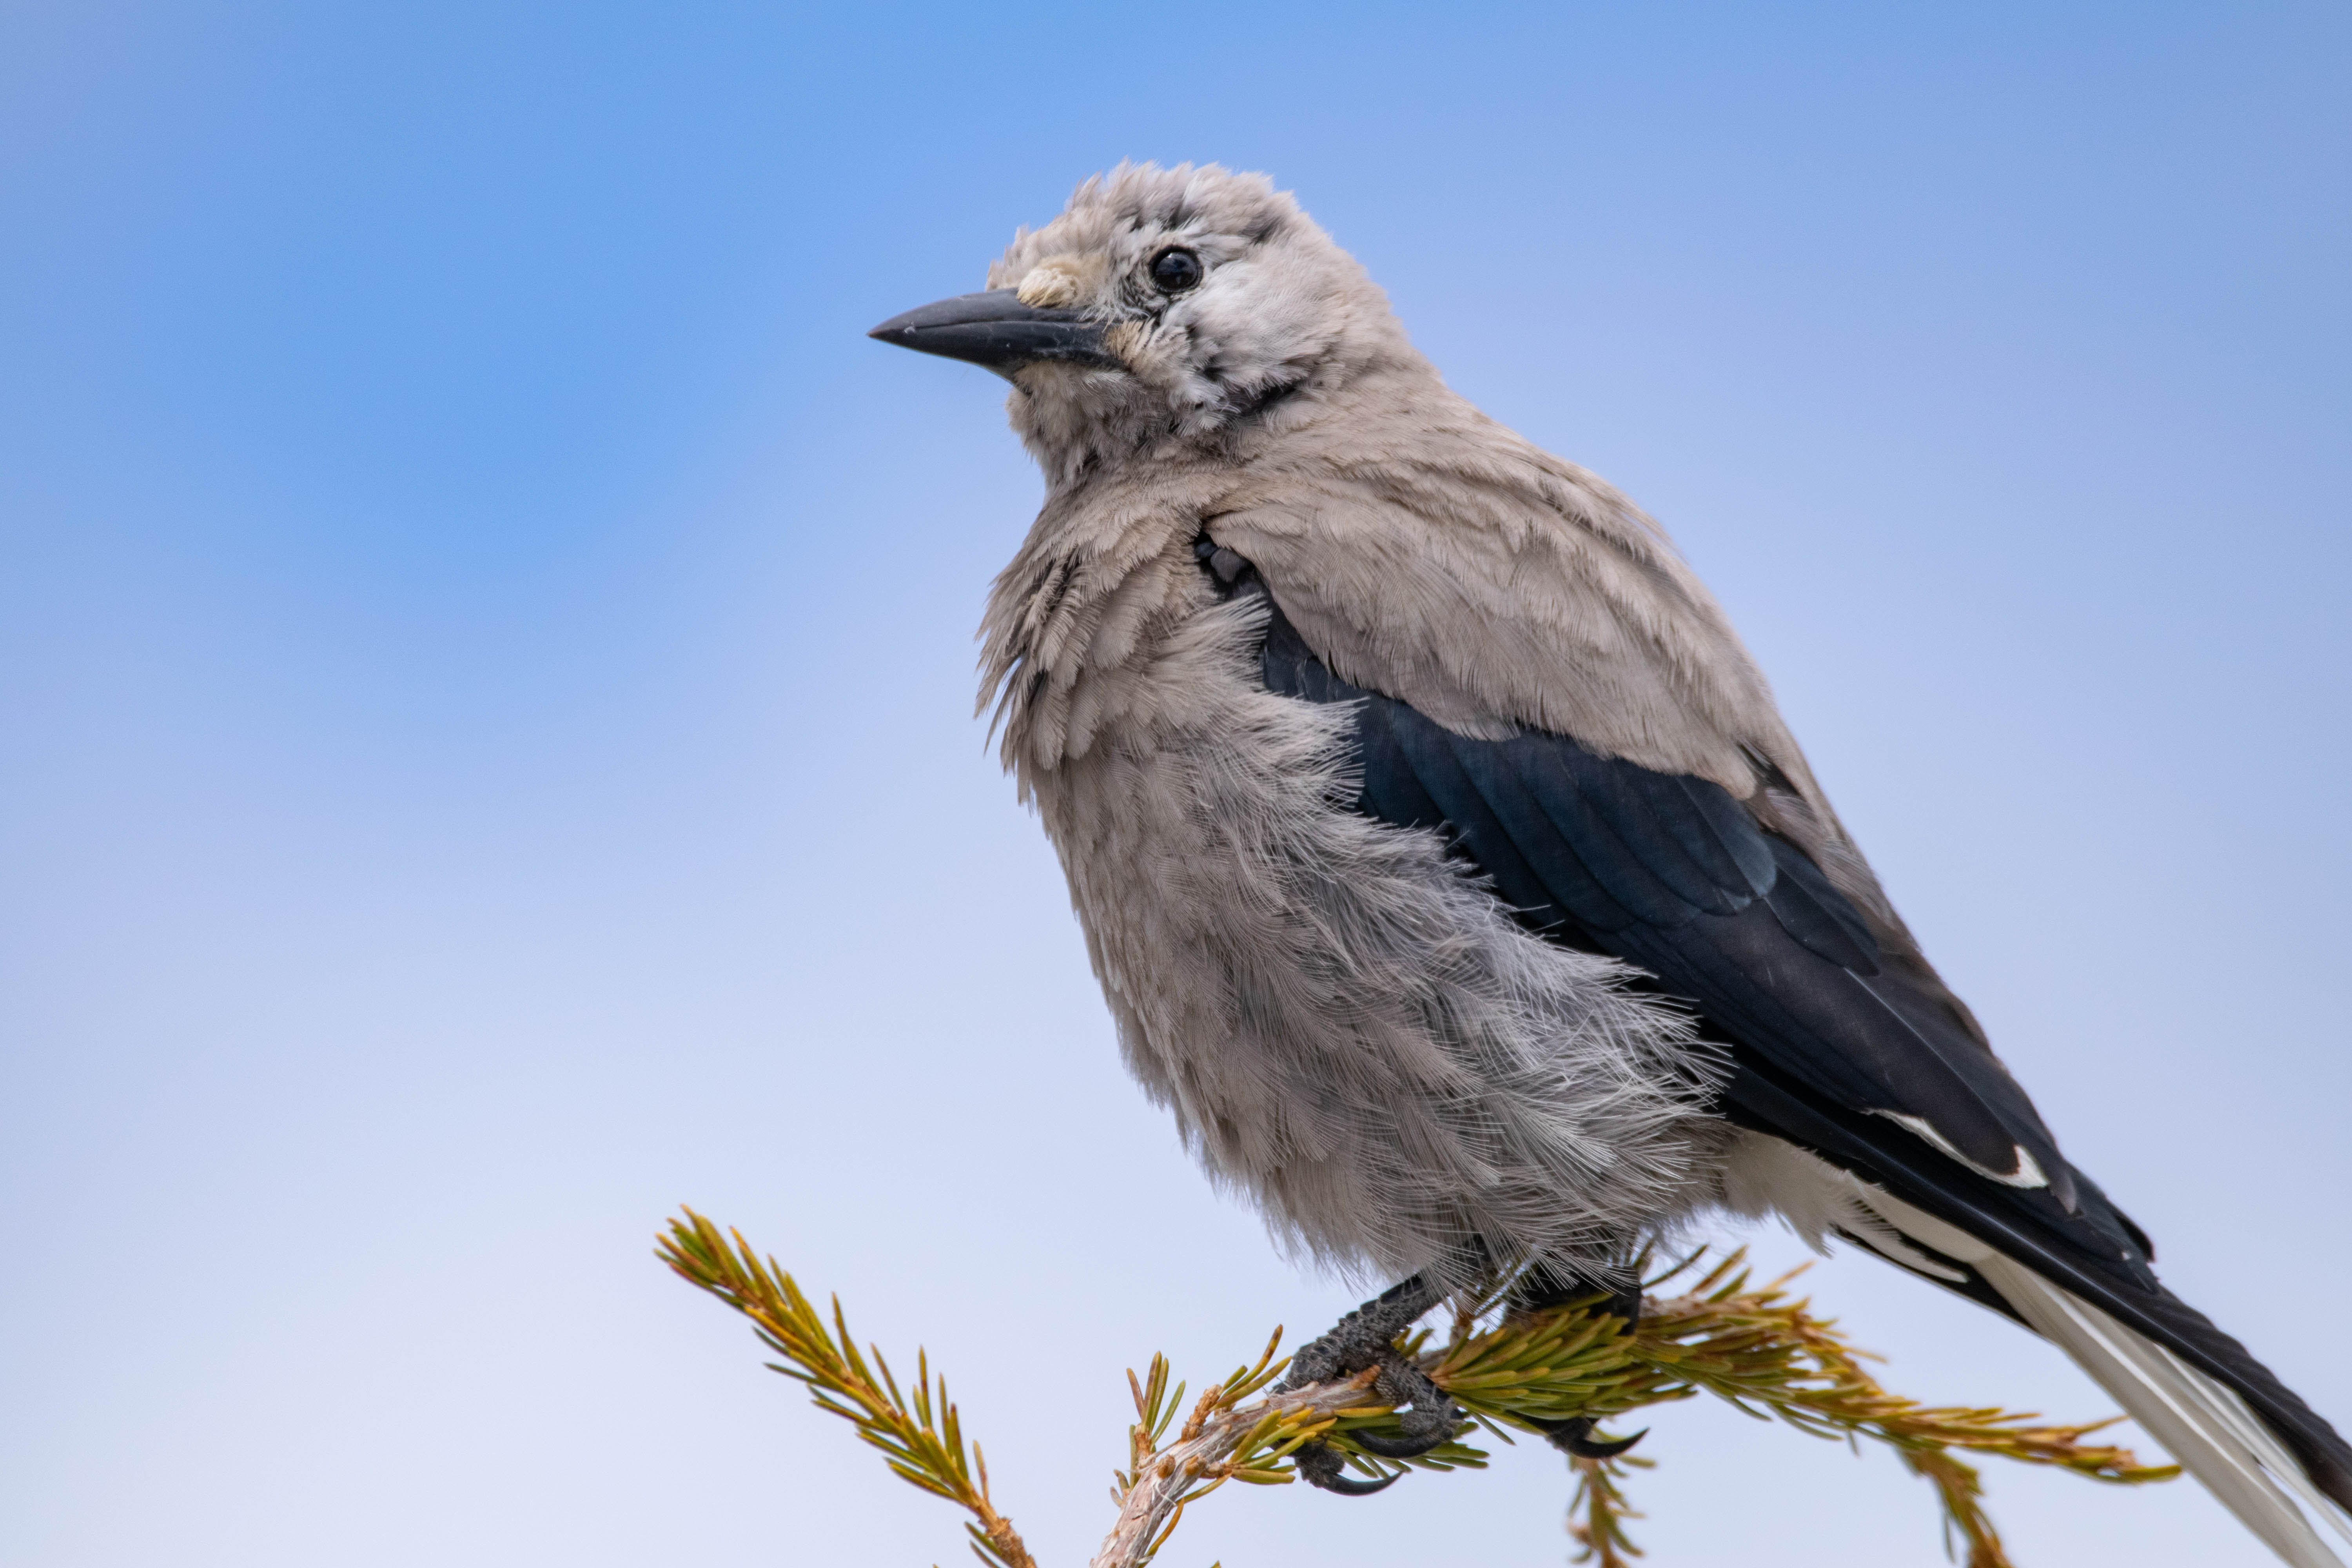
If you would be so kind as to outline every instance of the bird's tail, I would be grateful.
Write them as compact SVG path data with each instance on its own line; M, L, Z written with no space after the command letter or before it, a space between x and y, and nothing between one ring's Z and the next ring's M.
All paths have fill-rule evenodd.
M1975 1270L2033 1330L2060 1347L2251 1531L2293 1568L2344 1568L2344 1561L2314 1526L2321 1522L2352 1543L2352 1517L2316 1486L2305 1469L2234 1391L2099 1308L1979 1241L1868 1184L1853 1183L1862 1202L1901 1234Z

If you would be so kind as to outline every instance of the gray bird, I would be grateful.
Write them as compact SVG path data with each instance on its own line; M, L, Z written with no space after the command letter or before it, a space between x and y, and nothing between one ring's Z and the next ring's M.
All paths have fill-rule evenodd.
M1389 1348L1396 1332L1450 1292L1509 1278L1523 1306L1598 1292L1637 1312L1629 1260L1706 1210L1781 1216L1817 1246L1838 1235L2059 1343L2282 1558L2303 1568L2337 1564L2311 1521L2347 1529L2352 1447L2242 1347L2158 1283L2147 1237L2061 1149L1969 1011L1928 963L1823 795L1749 654L1659 527L1609 484L1499 426L1445 387L1361 268L1267 179L1212 167L1121 165L991 265L987 291L939 301L875 328L880 341L985 365L1010 380L1009 418L1047 479L1045 507L989 598L982 705L994 704L1005 763L1057 849L1128 1064L1217 1182L1249 1194L1280 1239L1316 1259L1404 1281L1299 1354L1294 1379L1378 1366L1384 1392L1412 1407L1404 1454L1453 1434L1459 1414ZM1303 1468L1331 1490L1361 1489L1325 1450ZM1570 1452L1608 1452L1579 1426L1553 1435Z

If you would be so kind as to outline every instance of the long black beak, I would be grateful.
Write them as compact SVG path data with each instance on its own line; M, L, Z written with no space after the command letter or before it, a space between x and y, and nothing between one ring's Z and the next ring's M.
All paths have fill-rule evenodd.
M1013 289L996 289L947 299L905 312L869 331L868 337L899 346L980 364L1008 377L1022 365L1042 360L1117 368L1120 363L1103 347L1103 325L1067 310L1033 308L1021 304Z

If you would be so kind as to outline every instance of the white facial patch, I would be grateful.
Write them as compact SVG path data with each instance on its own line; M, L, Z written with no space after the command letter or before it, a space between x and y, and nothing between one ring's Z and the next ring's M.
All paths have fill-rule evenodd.
M1016 297L1023 305L1034 309L1070 307L1079 300L1081 288L1075 269L1066 259L1057 258L1033 268L1023 279L1016 289Z

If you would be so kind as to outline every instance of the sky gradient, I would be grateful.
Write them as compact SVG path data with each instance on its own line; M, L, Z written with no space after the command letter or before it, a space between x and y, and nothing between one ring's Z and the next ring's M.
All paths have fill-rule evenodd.
M1495 416L1623 486L1669 527L1754 646L1828 789L1939 966L1982 1016L2070 1152L2155 1235L2166 1279L2348 1424L2345 971L2352 385L2352 19L2339 5L1991 5L925 7L120 5L0 5L0 1194L12 1256L0 1301L0 1560L31 1568L950 1562L958 1526L767 1373L745 1328L651 1262L653 1232L679 1202L740 1226L890 1350L927 1342L990 1453L999 1497L1048 1564L1082 1563L1107 1522L1130 1366L1164 1348L1198 1386L1282 1323L1315 1332L1361 1294L1285 1263L1123 1076L1052 856L972 719L971 627L1040 491L987 375L867 342L875 321L979 282L1015 225L1050 218L1077 178L1129 156L1266 170L1367 264L1450 381ZM1693 1405L1658 1413L1636 1497L1653 1563L1938 1563L1932 1500L1892 1464ZM1369 1502L1255 1489L1188 1520L1167 1564L1559 1563L1561 1466L1522 1447L1483 1476L1413 1479ZM1909 1393L2094 1416L2109 1405L2059 1357L1994 1318L1862 1258L1837 1258L1811 1286ZM1995 1466L1990 1495L2021 1563L2255 1564L2262 1551L2189 1484L2128 1493Z

